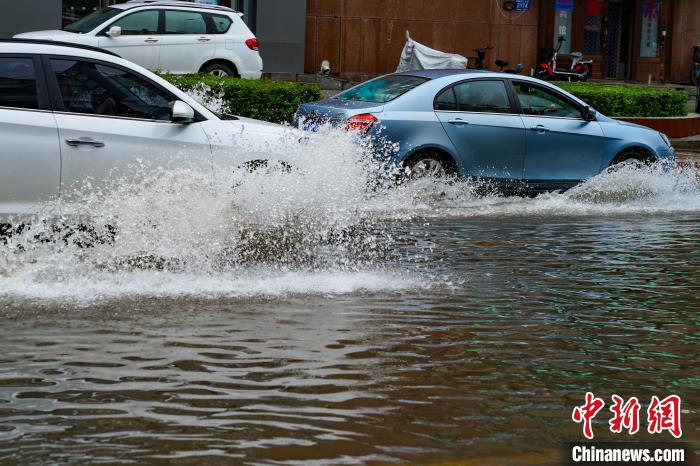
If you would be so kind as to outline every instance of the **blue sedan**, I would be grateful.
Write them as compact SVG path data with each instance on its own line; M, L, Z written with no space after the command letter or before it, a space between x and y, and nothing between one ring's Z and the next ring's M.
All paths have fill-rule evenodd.
M453 176L478 178L505 189L540 191L567 189L617 164L630 161L641 163L674 161L675 152L666 136L652 129L605 117L574 96L553 85L531 77L473 70L422 70L386 75L358 85L329 99L300 106L297 113L297 125L312 132L325 122L363 132L378 139L385 138L398 145L398 150L391 155L396 163L404 167L414 176Z

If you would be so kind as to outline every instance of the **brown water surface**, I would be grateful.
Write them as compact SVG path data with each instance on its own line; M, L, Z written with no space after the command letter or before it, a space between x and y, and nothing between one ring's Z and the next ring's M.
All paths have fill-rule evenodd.
M683 401L683 440L700 449L699 325L700 286L700 217L696 214L662 216L491 218L408 219L397 227L393 256L373 272L380 277L397 271L411 273L414 284L401 290L285 294L268 297L119 298L78 305L60 301L10 299L0 302L0 461L9 464L163 463L204 464L438 464L461 460L473 464L551 464L561 461L564 443L582 440L581 427L571 421L571 411L590 390L608 402L612 393L639 398L644 408L652 395L679 394ZM608 406L595 422L596 439L628 440L607 432ZM634 439L672 441L668 433L655 436L639 435Z

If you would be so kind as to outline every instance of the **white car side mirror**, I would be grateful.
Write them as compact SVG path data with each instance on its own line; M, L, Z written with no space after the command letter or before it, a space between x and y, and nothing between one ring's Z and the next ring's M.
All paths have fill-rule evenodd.
M178 123L189 123L193 121L195 116L195 113L192 107L183 101L178 100L173 103L172 112L172 121Z
M121 27L117 26L112 26L106 33L107 36L114 37L112 38L121 36L122 32L122 31Z

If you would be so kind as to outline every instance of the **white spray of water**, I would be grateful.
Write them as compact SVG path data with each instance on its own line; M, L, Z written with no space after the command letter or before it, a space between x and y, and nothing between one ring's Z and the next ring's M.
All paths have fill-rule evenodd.
M700 212L700 177L697 169L667 170L660 167L637 169L629 167L600 175L567 192L543 194L532 199L479 194L477 182L436 183L426 179L388 187L376 183L375 177L383 168L352 135L325 128L300 148L290 148L295 158L292 168L275 162L254 171L217 167L214 177L209 169L190 167L147 169L135 182L133 177L115 180L107 190L85 185L73 210L90 220L93 231L57 231L49 224L38 223L0 245L0 300L67 301L80 305L127 297L278 297L293 294L313 295L407 290L444 283L441 279L388 260L396 246L391 227L418 217L476 217L549 216L634 215L680 212ZM45 212L62 211L64 206L58 201L46 207ZM105 224L116 227L114 238ZM108 238L103 242L95 242L94 237Z

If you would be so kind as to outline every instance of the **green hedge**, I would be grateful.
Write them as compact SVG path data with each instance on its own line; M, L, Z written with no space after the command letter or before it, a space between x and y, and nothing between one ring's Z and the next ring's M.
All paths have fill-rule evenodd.
M675 117L686 116L688 112L688 96L686 92L673 89L665 89L646 87L627 86L620 84L610 85L591 83L558 83L553 83L584 101L605 115L612 117Z
M220 95L223 99L225 113L277 123L292 123L294 114L300 104L320 100L322 97L320 89L316 86L307 86L295 83L263 80L250 80L230 77L222 78L207 74L185 75L173 75L161 74L162 77L184 91L188 91L200 84L208 86L208 93L213 96Z

